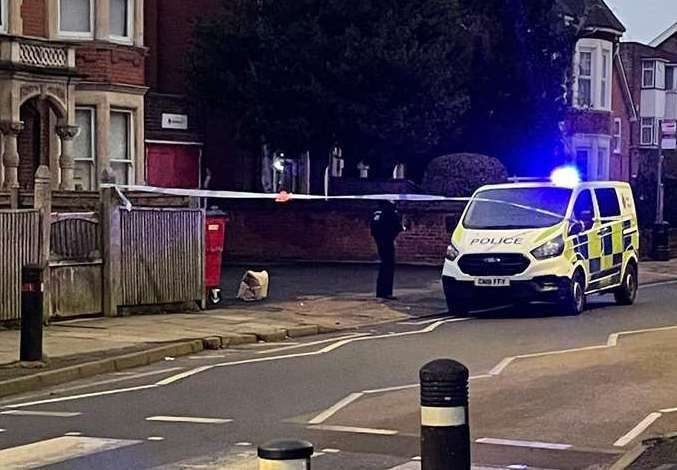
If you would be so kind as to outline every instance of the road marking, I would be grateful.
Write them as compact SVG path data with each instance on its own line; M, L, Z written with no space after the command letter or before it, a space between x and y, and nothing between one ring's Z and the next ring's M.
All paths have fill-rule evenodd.
M571 448L572 446L568 444L553 443L534 441L515 440L491 438L481 438L474 441L477 443L508 446L517 447L521 447L556 450L566 450Z
M188 356L188 359L192 360L211 359L222 359L228 356L224 355L207 355L201 356L197 355L199 356Z
M331 448L324 448L326 449L322 449L321 452L329 454L335 454L340 452L340 450L339 449Z
M172 422L190 423L203 424L222 424L229 423L233 421L232 419L216 418L187 417L175 416L153 416L151 417L147 417L145 421Z
M254 445L250 442L238 442L234 444L235 446L246 447Z
M312 425L320 424L324 422L329 418L339 411L364 395L364 393L352 393L347 396L332 406L311 419L308 423Z
M328 343L341 340L371 335L371 333L356 333L353 334L332 338L310 342L291 345L286 346L277 348L270 349L262 351L257 351L257 354L265 354L284 351L288 350L304 348L310 346Z
M63 435L65 436L82 436L83 433L81 432L68 432Z
M204 371L211 369L215 365L205 366L199 367L195 369L189 370L164 379L153 385L160 386L168 385L170 384L186 378Z
M385 388L366 390L361 393L368 394L383 393L387 392L404 390L414 388L420 387L420 384L416 383L414 384L409 384L405 385L388 387Z
M314 425L312 426L308 426L307 429L315 430L330 431L353 433L367 434L382 435L395 435L399 432L395 430L381 429L368 428L360 427L342 426L326 425Z
M20 408L44 404L60 402L69 401L85 398L103 396L147 389L156 388L157 384L150 384L141 386L110 390L70 396L50 399L41 400L30 402L8 405L4 408Z
M399 322L398 325L417 326L432 323L437 322L435 321L440 321L440 317L419 321L415 321ZM467 317L463 317L461 318L457 318L449 319L450 322L455 321L464 321L472 319L473 318Z
M68 436L63 436L16 447L0 450L0 458L3 468L12 469L31 469L59 463L89 455L129 446L143 442L138 440L126 440Z
M654 422L662 416L662 414L658 412L655 412L650 414L646 417L639 423L630 431L626 434L617 440L614 444L615 447L623 447L630 443L647 429Z
M0 433L7 431L5 429L1 429L0 427Z
M56 417L72 417L81 415L83 413L77 412L61 412L39 411L17 410L9 410L0 412L0 414L5 415L30 416Z
M662 413L672 413L677 412L677 407L673 408L671 408L659 410L661 414Z
M75 390L109 384L137 379L176 371L185 369L182 367L172 367L159 370L140 373L126 373L123 377L105 380L69 387L52 390L50 393L59 394Z
M162 441L166 438L159 436L149 436L147 439L147 441Z

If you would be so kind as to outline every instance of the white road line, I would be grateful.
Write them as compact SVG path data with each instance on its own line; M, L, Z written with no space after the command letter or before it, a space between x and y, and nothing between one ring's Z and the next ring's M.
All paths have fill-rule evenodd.
M7 430L3 429L0 429L0 433L4 432Z
M234 444L235 446L244 447L248 447L254 445L250 442L238 442Z
M159 436L149 436L147 439L147 441L162 441L166 438Z
M339 449L331 448L324 448L326 449L322 449L321 452L329 454L333 454L340 453L340 451Z
M673 408L669 408L660 410L659 409L660 413L672 413L677 412L677 407Z
M365 434L384 435L397 435L399 431L393 430L358 427L344 426L322 425L307 426L307 429L315 430L330 431L353 433Z
M500 375L504 369L510 365L516 358L517 357L508 357L503 359L496 365L496 366L489 371L489 375L493 376Z
M477 443L508 446L517 447L521 447L556 450L566 450L571 448L572 446L568 444L553 443L534 441L515 440L492 438L481 438L474 441Z
M398 322L399 325L416 326L433 323L441 320L440 316L436 318L419 321L414 321ZM472 319L469 316L468 318L464 317L462 318L457 318L449 319L450 323L452 321L464 321Z
M168 385L175 382L210 369L216 365L209 365L207 366L203 366L174 375L157 382L156 382L155 386L161 386Z
M339 411L364 395L364 393L352 393L347 396L332 406L311 419L308 423L312 425L320 424L324 422L329 418Z
M615 447L623 447L630 443L647 429L654 422L662 416L662 414L658 412L655 412L650 414L646 417L639 423L630 431L626 434L617 440L614 444Z
M188 359L193 360L212 359L222 359L226 357L226 355L207 355L201 356L197 355L199 356L188 356Z
M199 424L222 424L229 423L233 421L232 419L218 418L185 417L177 416L153 416L151 417L147 417L145 421L164 422L194 423Z
M69 436L63 436L16 447L0 450L0 461L4 469L31 469L64 462L73 459L137 444L143 441Z
M65 436L82 436L83 433L81 432L68 432L63 435Z
M50 417L64 417L62 418L70 417L74 417L83 414L79 412L61 412L39 411L17 410L9 410L0 412L0 414L5 415L29 416Z
M366 390L361 393L368 394L385 393L387 392L403 390L414 388L421 386L417 383L413 384L409 384L405 385L388 387L385 388Z
M76 400L86 398L110 395L147 389L156 388L157 384L150 384L148 385L103 391L57 398L41 400L31 402L8 405L4 408L21 408L38 405L52 403Z
M371 333L356 333L353 334L337 337L321 340L305 343L295 344L277 348L270 349L262 351L257 351L257 354L265 354L303 348L320 344L330 343L336 341L358 337L367 336L371 335Z

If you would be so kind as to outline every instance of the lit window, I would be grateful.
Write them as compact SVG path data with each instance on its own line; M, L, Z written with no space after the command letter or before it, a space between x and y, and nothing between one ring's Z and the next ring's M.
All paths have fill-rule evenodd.
M7 0L0 0L0 32L5 32L7 29Z
M578 106L592 106L592 51L581 51L579 57L578 91Z
M59 0L59 31L62 36L83 37L93 37L93 0Z
M622 135L622 123L620 118L614 118L614 125L612 142L612 146L614 153L621 153L621 149L622 141L621 139Z
M608 106L608 91L609 69L610 55L608 51L604 51L602 54L602 60L601 83L601 97L600 102L601 104L601 108L606 109Z
M76 188L83 190L96 190L96 172L95 117L95 110L92 108L76 108L76 125L79 126L79 132L74 141L75 170Z
M109 138L109 150L110 164L118 184L130 184L132 181L132 174L133 152L134 148L132 124L132 113L127 111L111 111L110 117Z
M133 20L132 22L133 10L132 0L109 0L109 20L110 34L113 39L122 40L127 40L131 39Z
M642 88L655 88L655 69L656 61L643 61L642 64Z
M654 145L654 138L655 118L641 118L641 145Z

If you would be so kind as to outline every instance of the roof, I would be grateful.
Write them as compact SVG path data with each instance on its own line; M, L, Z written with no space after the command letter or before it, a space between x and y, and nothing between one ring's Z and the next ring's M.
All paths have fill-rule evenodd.
M672 26L662 33L648 44L653 47L658 47L661 45L677 33L677 21Z
M542 182L507 183L491 185L485 185L478 189L478 193L480 191L496 189L508 189L541 188L550 188L573 189L577 188L581 189L612 188L630 187L627 182L615 181L587 181L581 182L573 186L569 186L557 185L551 182L544 181Z
M564 12L574 17L581 17L588 9L588 15L583 26L586 29L600 28L609 29L623 34L626 30L623 24L603 0L559 0Z

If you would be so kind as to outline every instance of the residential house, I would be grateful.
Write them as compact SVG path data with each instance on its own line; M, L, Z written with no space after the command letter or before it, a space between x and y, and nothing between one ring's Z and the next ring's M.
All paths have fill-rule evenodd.
M0 130L2 134L3 149L0 170L3 188L32 188L34 172L40 164L50 168L54 190L96 189L103 169L110 169L119 183L144 183L143 131L145 82L144 65L146 51L143 42L143 0L0 0Z

